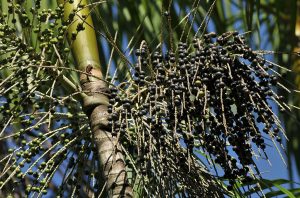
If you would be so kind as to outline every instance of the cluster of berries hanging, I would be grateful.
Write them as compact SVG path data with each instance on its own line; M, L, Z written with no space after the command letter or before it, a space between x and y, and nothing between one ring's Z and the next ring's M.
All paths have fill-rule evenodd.
M64 12L62 3L55 10L47 9L39 10L41 1L36 1L34 6L29 13L23 8L27 6L14 2L8 3L8 13L0 13L0 138L0 193L3 197L8 192L17 197L38 197L47 194L52 187L57 188L57 195L63 194L71 189L77 194L86 197L85 192L79 190L87 186L92 189L101 188L98 181L88 182L98 176L96 172L98 164L94 154L96 150L91 139L91 134L87 118L78 102L68 95L57 80L59 72L68 73L56 63L60 58L64 65L69 65L69 57L70 50L65 43L66 32L71 19L63 25L59 22ZM20 29L26 30L26 35L35 35L36 37L34 45L27 41ZM82 29L81 22L72 34L72 40ZM56 186L51 183L53 178L60 178L63 182ZM70 172L62 176L55 175L56 172ZM77 11L74 7L74 16Z
M271 88L277 84L277 78L273 73L273 64L268 61L245 44L245 38L237 32L228 32L218 36L214 33L207 34L200 38L195 38L193 44L179 43L176 52L168 52L164 54L158 51L151 54L145 42L136 51L138 61L134 69L134 77L125 92L111 86L110 103L108 110L110 114L108 123L112 130L112 134L135 142L136 150L142 174L156 174L161 180L172 170L176 173L175 167L180 167L181 164L189 166L194 159L193 149L197 148L203 151L216 163L220 165L225 173L224 177L229 179L231 184L236 179L247 181L253 176L251 172L256 168L253 159L256 144L257 151L265 153L266 145L264 136L268 136L281 143L280 131L283 131L279 120L274 113L271 106L271 102L275 102L282 108L286 107L281 98ZM178 148L177 153L169 154L170 151L176 152L174 147Z

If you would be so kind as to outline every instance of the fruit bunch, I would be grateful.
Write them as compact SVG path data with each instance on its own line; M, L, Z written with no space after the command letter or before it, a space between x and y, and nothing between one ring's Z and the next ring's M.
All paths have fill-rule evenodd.
M184 184L193 182L180 177L185 174L181 170L191 171L195 159L195 150L201 150L208 158L221 166L224 172L224 178L229 179L231 188L235 180L239 179L246 182L254 178L257 170L253 157L256 151L265 154L266 144L264 138L268 136L281 144L281 134L282 128L279 120L273 112L271 102L275 103L284 109L286 105L273 89L278 80L272 69L274 65L252 49L246 44L244 36L235 31L218 36L213 32L194 39L191 44L180 42L176 51L163 53L159 51L151 53L146 43L142 42L140 48L136 50L137 62L133 70L134 76L130 82L116 87L111 86L111 90L108 111L110 115L108 124L113 135L122 138L134 147L141 173L145 175L156 175L164 185L170 185L176 179ZM187 169L182 169L183 165Z

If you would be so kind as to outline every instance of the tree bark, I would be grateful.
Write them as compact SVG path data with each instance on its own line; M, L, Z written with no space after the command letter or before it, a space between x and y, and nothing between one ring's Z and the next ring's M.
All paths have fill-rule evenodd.
M119 144L116 138L111 135L111 132L108 131L108 123L107 119L109 115L107 111L108 98L105 94L109 92L106 84L101 80L102 76L99 69L88 64L87 69L91 75L99 77L99 79L94 77L89 76L84 74L81 75L81 84L83 91L87 93L88 96L84 98L83 103L83 108L86 112L89 118L94 141L97 147L97 151L98 155L101 165L101 170L103 178L105 179L106 187L105 187L109 197L133 197L132 188L128 185L126 177L125 163L123 155Z

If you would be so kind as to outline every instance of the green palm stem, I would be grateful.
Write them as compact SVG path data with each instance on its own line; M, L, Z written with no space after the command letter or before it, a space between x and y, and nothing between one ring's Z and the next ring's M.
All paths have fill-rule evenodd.
M95 31L94 32L92 19L90 15L90 10L87 6L87 0L76 0L71 4L62 0L58 0L58 4L64 4L64 21L70 20L69 16L75 11L75 15L70 26L68 28L68 40L70 44L73 55L77 63L77 68L89 74L80 74L80 82L82 89L86 94L87 96L83 98L83 107L89 119L93 135L93 139L97 148L97 152L101 167L102 178L98 178L104 180L106 197L133 197L132 188L128 185L127 180L124 157L121 151L121 148L115 137L112 137L111 133L107 131L108 117L107 107L108 103L108 98L106 94L108 90L107 85L102 79L103 77L101 69ZM78 24L83 24L84 30L79 32L78 32L74 41L74 35L72 35L77 33ZM84 7L77 9L79 4Z

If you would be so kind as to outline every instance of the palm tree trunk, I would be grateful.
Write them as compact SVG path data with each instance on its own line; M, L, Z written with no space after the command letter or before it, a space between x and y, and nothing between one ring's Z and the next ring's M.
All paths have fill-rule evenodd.
M89 118L91 128L93 135L93 139L96 145L98 157L101 165L99 170L102 174L102 178L98 178L104 182L107 197L133 197L132 188L127 183L124 157L121 151L120 146L116 138L111 135L107 128L107 123L108 114L107 110L108 100L107 94L110 93L106 83L102 80L103 76L101 71L95 32L93 28L93 23L90 14L90 10L87 6L87 0L76 0L71 4L67 1L65 4L63 0L58 0L58 4L64 4L64 21L70 20L70 14L74 13L75 15L68 29L68 39L79 70L86 72L80 75L80 82L82 89L86 94L87 96L83 98L83 108ZM84 30L79 32L74 39L78 24L83 24ZM84 23L83 22L85 16L87 16ZM79 4L81 8L77 9Z

